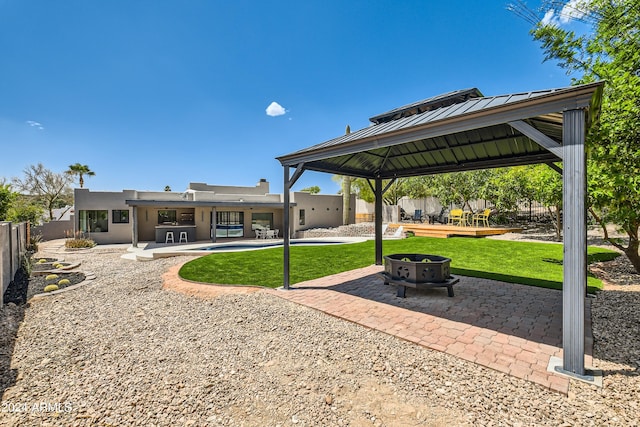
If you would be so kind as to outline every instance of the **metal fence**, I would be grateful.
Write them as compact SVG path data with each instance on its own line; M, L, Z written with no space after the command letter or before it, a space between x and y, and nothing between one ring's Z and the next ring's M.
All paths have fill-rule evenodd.
M534 201L530 203L523 203L519 205L517 210L509 212L496 212L495 220L500 220L506 222L543 222L550 221L553 216L545 206L538 202ZM434 215L440 213L443 207L436 198L411 199L407 197L399 199L398 206L404 210L407 215L412 216L416 210L420 210L424 214ZM470 208L475 212L481 211L487 208L492 208L491 204L485 200L474 200L470 202ZM448 211L455 208L462 208L459 206L451 205L445 207L444 216L448 215Z
M29 229L27 223L22 223L0 222L0 288L2 291L0 294L0 308L4 303L4 294L21 266L22 261L27 251L29 237L28 235Z

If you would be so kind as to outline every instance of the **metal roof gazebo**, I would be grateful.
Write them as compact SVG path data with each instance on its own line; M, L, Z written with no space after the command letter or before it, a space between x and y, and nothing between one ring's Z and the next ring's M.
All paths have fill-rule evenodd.
M375 262L382 265L382 196L396 178L540 163L546 163L563 175L564 258L563 281L563 373L586 379L584 362L586 269L586 160L584 144L587 128L598 118L603 81L586 85L485 97L476 88L451 92L398 108L370 118L371 126L277 158L284 168L284 230L290 230L290 189L305 170L367 178L375 193ZM290 252L290 232L284 232L284 288L289 290ZM382 179L392 180L385 189L382 185ZM562 170L553 162L563 162Z

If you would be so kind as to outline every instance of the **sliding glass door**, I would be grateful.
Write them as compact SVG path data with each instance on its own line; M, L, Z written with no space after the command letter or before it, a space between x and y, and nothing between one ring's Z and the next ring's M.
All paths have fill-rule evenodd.
M244 237L244 212L224 211L218 211L216 214L216 238L239 237Z

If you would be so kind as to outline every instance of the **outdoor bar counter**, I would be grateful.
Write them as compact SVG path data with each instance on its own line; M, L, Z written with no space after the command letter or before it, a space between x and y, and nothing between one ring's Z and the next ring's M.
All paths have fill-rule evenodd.
M173 238L175 243L179 243L180 232L186 232L188 242L196 242L196 225L168 225L159 225L155 226L155 243L165 243L166 237L167 232L172 231L173 233Z

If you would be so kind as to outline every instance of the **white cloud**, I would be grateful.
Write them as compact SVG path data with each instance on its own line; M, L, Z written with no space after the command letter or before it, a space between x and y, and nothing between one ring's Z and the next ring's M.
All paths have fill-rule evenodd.
M31 127L34 127L40 129L38 130L43 130L44 128L41 123L35 121L29 120L25 122Z
M569 0L557 14L553 8L547 11L542 19L541 23L544 25L549 25L556 26L569 24L573 19L581 19L586 15L585 11L588 7L591 1L592 0Z
M266 114L273 117L278 116L280 116L286 114L286 112L285 108L280 105L276 102L274 100L266 109Z
M560 22L564 24L568 23L573 19L579 19L585 16L584 10L586 9L590 2L590 0L569 0L563 7L560 13Z
M542 24L545 26L550 25L556 25L557 23L557 18L555 18L555 10L551 9L545 13L545 14L542 20Z

